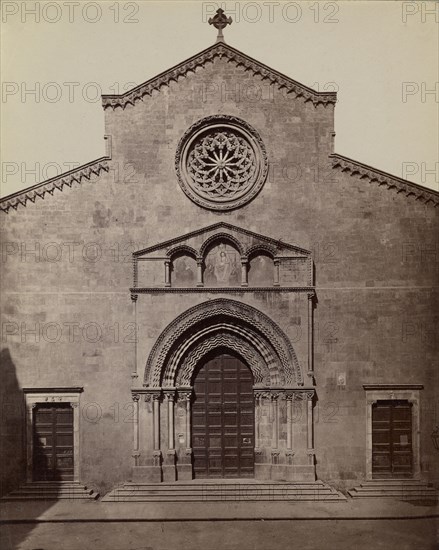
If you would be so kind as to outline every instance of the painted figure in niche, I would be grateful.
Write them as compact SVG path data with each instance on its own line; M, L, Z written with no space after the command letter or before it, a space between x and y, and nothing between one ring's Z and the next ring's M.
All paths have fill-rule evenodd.
M210 251L206 258L206 267L204 275L204 282L206 286L234 286L238 284L237 255L236 251L231 247L223 243L221 243Z
M173 261L173 265L172 284L175 286L185 287L194 286L196 279L195 266L195 262L189 257L182 256L177 258Z

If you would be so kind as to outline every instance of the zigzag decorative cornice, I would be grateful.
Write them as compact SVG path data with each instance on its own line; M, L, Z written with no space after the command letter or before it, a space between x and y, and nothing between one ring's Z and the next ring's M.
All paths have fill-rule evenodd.
M74 182L81 183L84 178L90 180L93 175L99 176L100 172L104 170L108 172L109 168L108 161L110 157L103 157L101 158L59 175L28 188L0 199L0 210L7 213L12 208L16 210L19 205L26 206L27 201L35 202L37 197L43 198L48 192L51 196L57 188L61 192L65 186L71 188Z
M408 181L375 168L343 156L338 154L331 154L330 157L332 161L332 167L340 170L344 172L349 172L353 175L357 175L362 179L368 179L370 183L376 182L380 185L384 185L390 189L395 189L398 193L402 193L407 196L413 196L417 199L425 203L430 203L434 206L439 206L439 192L421 186L413 182Z
M292 79L235 49L227 44L220 42L213 45L185 61L175 66L129 91L120 95L102 95L102 104L104 109L120 107L124 108L128 105L133 105L138 101L142 101L144 96L151 95L154 90L159 91L162 86L167 86L172 81L177 82L179 77L186 76L188 72L194 71L197 67L201 67L217 58L225 57L239 66L243 66L247 70L277 85L305 101L311 101L315 106L320 105L336 104L337 97L335 92L318 92Z

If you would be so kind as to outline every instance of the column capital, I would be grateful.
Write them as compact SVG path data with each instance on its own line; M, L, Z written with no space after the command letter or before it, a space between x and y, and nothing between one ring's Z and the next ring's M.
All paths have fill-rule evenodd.
M192 389L190 388L188 389L177 389L177 397L179 402L183 402L190 401L192 396Z
M176 396L176 388L163 388L163 395L166 401L174 401Z

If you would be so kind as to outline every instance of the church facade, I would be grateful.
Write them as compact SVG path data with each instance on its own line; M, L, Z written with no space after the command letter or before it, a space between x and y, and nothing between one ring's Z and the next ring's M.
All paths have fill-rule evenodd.
M88 483L105 493L123 481L154 482L200 479L323 480L342 490L368 479L413 479L432 482L438 479L437 412L439 381L437 359L438 264L437 249L439 194L334 152L335 93L316 92L233 48L220 37L214 45L123 95L103 95L107 149L105 157L3 199L2 319L2 425L3 493L26 481L72 480Z

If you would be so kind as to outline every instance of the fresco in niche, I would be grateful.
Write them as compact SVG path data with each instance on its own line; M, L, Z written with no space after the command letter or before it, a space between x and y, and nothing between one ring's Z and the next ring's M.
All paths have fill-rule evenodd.
M248 276L248 282L249 286L273 286L274 278L274 263L272 258L265 254L259 254L252 258L249 263Z
M195 259L187 255L182 255L175 258L172 262L171 285L177 287L191 287L196 286L196 274L197 268Z
M238 286L240 283L239 275L240 263L240 256L236 249L225 243L221 243L212 248L207 255L205 259L204 282L205 286L219 287L226 286Z

